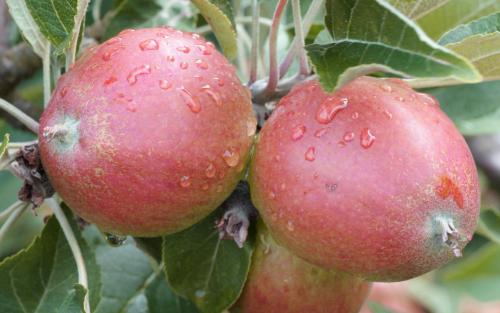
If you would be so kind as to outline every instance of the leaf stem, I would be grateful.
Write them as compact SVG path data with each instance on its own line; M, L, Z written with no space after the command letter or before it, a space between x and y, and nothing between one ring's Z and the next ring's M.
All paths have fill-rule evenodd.
M277 62L277 39L278 31L280 24L282 14L287 3L287 0L279 0L273 16L273 20L270 32L269 41L269 75L266 88L265 89L265 94L270 94L274 92L277 86L280 74Z
M12 104L1 98L0 99L0 108L8 113L18 120L29 129L36 134L38 134L39 125L36 121L16 107Z
M68 70L70 65L75 62L78 45L78 39L80 34L80 30L82 26L82 23L86 13L88 4L89 4L89 0L78 0L77 13L74 20L75 22L72 34L70 48L66 56L67 60L67 66L66 70Z
M258 0L252 0L252 39L250 61L250 69L248 86L255 82L257 78L258 56L258 46L260 34L260 27L259 23L260 11L260 6Z
M43 70L43 80L44 100L44 107L46 107L47 106L50 99L51 91L51 45L47 43L47 46L44 52L43 59L42 58Z
M83 256L81 250L74 233L71 227L67 218L57 200L53 198L49 198L45 200L47 204L52 210L61 227L72 252L77 266L78 276L78 283L82 285L88 291L88 280L86 268ZM88 292L85 296L84 303L84 311L87 313L91 313L90 309L89 296Z
M313 23L316 16L319 12L325 0L313 0L306 13L303 20L303 24L302 29L304 34L308 33ZM280 78L284 77L288 71L290 67L297 52L297 42L299 38L295 37L287 54L280 66Z
M7 219L4 224L0 227L0 241L1 243L3 239L9 230L20 217L25 210L25 209L30 205L26 203L22 203L15 206L13 210L9 215ZM9 210L10 208L6 209Z
M405 82L409 84L412 88L417 89L426 88L439 87L443 87L457 85L466 84L468 84L462 81L450 78L435 78L421 79L415 78L413 79L403 79ZM481 82L486 82L495 79L485 79Z
M296 41L296 47L295 49L299 51L299 55L300 69L299 75L309 75L309 67L307 58L304 47L305 43L303 27L301 13L300 4L300 0L292 0L292 4L293 16L295 29L296 39L293 41Z
M1 212L0 213L0 223L2 222L14 212L15 212L15 210L23 204L23 202L18 200L18 201L15 202L7 208Z

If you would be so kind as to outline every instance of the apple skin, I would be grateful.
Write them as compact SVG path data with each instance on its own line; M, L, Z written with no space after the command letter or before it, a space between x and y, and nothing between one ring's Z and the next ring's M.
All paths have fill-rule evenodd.
M196 34L186 33L170 28L150 28L124 31L88 52L60 79L40 122L40 144L42 163L55 189L75 212L84 219L95 224L102 230L114 234L147 237L164 235L185 229L205 217L227 198L243 175L253 140L256 124L248 89L241 84L232 65L211 44ZM61 126L66 127L67 133L55 138L48 134L55 131Z
M399 281L421 275L455 258L453 249L442 242L443 221L451 222L458 231L457 250L461 249L472 237L479 213L480 199L477 171L471 154L464 139L433 97L415 91L401 80L358 77L333 94L325 93L317 81L308 81L294 87L290 93L281 100L261 131L251 165L250 182L252 199L275 239L281 244L307 261L327 269L333 268L377 281Z
M277 244L272 238L262 222L258 224L258 240L253 257L249 275L241 296L231 312L238 313L335 313L357 313L362 306L369 292L371 284L358 277L347 274L320 268L305 261Z

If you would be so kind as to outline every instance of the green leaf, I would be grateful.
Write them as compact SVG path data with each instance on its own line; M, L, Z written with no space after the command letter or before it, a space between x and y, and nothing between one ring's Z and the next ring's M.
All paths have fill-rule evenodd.
M0 159L2 158L4 154L7 149L7 146L9 142L10 136L7 132L5 135L4 133L4 137L1 144L0 145Z
M75 286L78 280L76 264L65 237L55 218L51 218L48 222L41 235L26 249L11 257L5 259L0 265L0 312L14 313L19 312L58 312L60 307L74 308L75 301L81 309L83 297L81 288ZM86 245L77 232L76 236L83 253L89 278L90 299L91 307L94 307L97 300L96 295L100 291L99 280L99 271L93 253ZM72 223L73 231L77 230L76 225Z
M442 45L446 45L452 43L456 43L461 41L473 35L482 34L488 34L500 31L500 13L496 13L491 15L483 17L479 19L466 24L461 25L451 30L446 33L439 39L438 43Z
M142 294L145 283L149 277L154 275L154 273L147 256L134 246L130 244L126 244L120 247L112 247L108 245L99 245L96 249L97 260L101 268L102 285L101 298L95 313L114 313L123 312L126 307Z
M161 237L145 238L134 237L134 239L136 243L138 248L142 250L145 253L153 258L158 264L161 263L162 255L162 244L163 242Z
M497 210L485 210L481 211L478 223L478 227L476 231L480 234L499 244L500 244L500 212Z
M376 302L370 301L368 302L368 306L372 312L373 313L393 313L391 312L393 311L389 310L382 305Z
M460 132L466 135L471 135L491 133L500 131L500 81L493 81L489 82L484 82L476 84L452 86L425 90L436 97L440 103L443 110L454 122Z
M455 264L450 266L440 273L441 281L444 287L451 292L462 294L466 294L475 298L480 301L491 301L499 299L498 291L500 288L500 267L497 265L500 258L500 245L491 242L472 255Z
M483 76L486 79L500 79L500 32L494 32L485 35L479 34L468 37L460 42L447 45L446 47L456 52L469 59L472 63Z
M436 40L441 37L444 33L460 25L490 14L500 10L500 0L454 0L452 1L446 0L408 1L394 0L386 0L404 14L415 20L430 37Z
M73 289L69 291L69 295L61 305L55 313L74 313L72 312L78 313L83 312L82 304L87 291L82 285L76 284Z
M166 279L163 273L158 273L153 280L146 288L145 293L148 304L149 313L164 313L168 307L168 313L199 313L199 311L193 303L187 300L181 298L174 294L167 284Z
M38 56L43 57L47 48L48 48L49 42L44 36L40 30L37 24L31 14L29 10L25 0L6 0L9 10L10 14L14 20L21 32L23 36L26 40L32 47L34 51Z
M60 54L70 43L73 30L75 23L74 19L77 12L77 0L24 0L31 14L42 34L51 42L55 49L55 54Z
M154 1L121 0L115 0L115 7L112 12L112 17L111 21L106 29L104 36L104 40L116 35L117 33L126 28L133 28L141 26L156 15L160 11L162 7Z
M231 1L227 0L192 0L192 1L200 11L204 18L211 26L214 33L226 56L231 59L237 56L237 37Z
M466 59L440 46L427 37L424 32L409 19L381 0L352 1L330 0L327 3L327 14L325 18L325 24L332 37L330 43L324 44L314 44L306 47L310 58L316 69L324 88L331 90L339 87L357 76L380 71L394 73L399 75L419 77L452 77L469 83L480 80L480 75Z
M221 210L217 210L199 223L184 231L164 237L163 256L167 276L170 286L179 294L193 300L202 313L219 313L228 308L236 301L241 292L249 270L254 244L254 231L250 232L249 238L241 249L232 241L219 239L217 231L214 226L214 221L222 214Z

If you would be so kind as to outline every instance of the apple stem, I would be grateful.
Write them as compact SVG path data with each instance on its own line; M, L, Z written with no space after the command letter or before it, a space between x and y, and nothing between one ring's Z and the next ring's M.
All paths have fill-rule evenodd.
M69 132L69 129L66 123L61 123L63 124L57 124L53 126L48 126L43 129L43 137L47 139L48 141L52 141L53 139L57 139L62 142L66 142L66 137Z
M459 232L454 225L452 219L440 218L439 221L443 229L442 234L442 242L451 249L454 254L456 258L462 257L462 253L459 246L460 236Z
M279 69L277 62L277 39L278 31L280 24L282 14L287 3L287 0L279 0L275 12L274 12L272 24L269 37L269 76L266 87L265 92L267 94L273 94L277 86L280 74Z
M309 74L309 66L307 58L304 47L305 43L301 12L300 7L300 0L292 0L292 6L294 23L295 31L296 36L294 42L296 45L295 49L297 50L299 54L300 70L299 75L303 75L305 76Z

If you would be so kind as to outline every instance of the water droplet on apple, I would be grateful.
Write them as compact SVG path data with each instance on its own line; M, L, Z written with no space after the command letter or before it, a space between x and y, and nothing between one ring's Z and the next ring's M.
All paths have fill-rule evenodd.
M380 89L384 90L383 91L391 93L392 91L392 87L390 85L383 83L385 84L380 85Z
M190 48L187 46L180 46L182 47L177 47L176 50L187 54L188 53L190 52Z
M373 144L376 138L372 132L369 128L364 128L361 133L360 139L360 143L362 147L366 149L370 148Z
M214 102L216 106L221 107L222 105L222 103L219 95L213 91L208 89L205 89L204 92L208 94L212 99Z
M180 63L180 68L184 70L188 68L188 66L189 66L187 62L183 61L181 62Z
M168 60L166 61L173 62L175 61L175 56L171 55L167 55L166 59Z
M393 116L392 113L391 113L387 110L385 110L384 113L387 117L390 121L391 120Z
M357 112L353 112L351 116L352 119L355 120L358 118L359 118L359 113Z
M311 162L315 160L315 148L313 147L309 147L305 153L305 160L310 161L311 161Z
M113 47L111 48L102 55L103 62L104 61L110 61L113 56L114 55L119 52L119 51L124 49L124 47L122 46L116 46L118 47Z
M347 98L328 97L320 104L316 113L316 121L322 124L327 124L331 122L334 118L337 113L344 109L348 106L348 102Z
M129 29L125 29L121 31L118 35L118 36L127 34L133 32L135 32L135 29L127 28Z
M159 45L157 41L153 39L148 39L141 42L140 42L139 46L142 51L151 50L157 50L159 49Z
M276 194L272 191L270 191L269 194L269 198L271 199L275 199L276 198Z
M300 126L296 126L292 131L292 135L291 137L293 141L296 141L302 138L304 135L306 131L306 127L303 125L298 125Z
M328 128L320 128L322 129L318 129L315 133L314 136L318 138L322 137L328 130Z
M196 33L192 33L191 36L192 39L197 40L201 38L201 37L200 35Z
M110 39L105 42L105 45L111 45L115 44L119 42L121 42L122 38L118 36L117 36L115 37L114 37Z
M161 89L166 90L170 89L172 86L172 85L169 81L165 80L159 80L159 85Z
M198 113L201 111L201 107L200 103L196 100L188 90L183 87L181 87L180 90L181 90L181 94L186 104L190 110L194 113Z
M208 64L204 61L200 59L197 59L195 62L195 63L200 69L204 69L204 70L208 69Z
M117 78L114 76L112 76L110 77L104 81L104 86L107 86L117 81Z
M294 230L294 226L292 221L288 221L287 224L287 229L291 232L295 231Z
M401 102L405 102L405 99L403 97L399 96L395 98L396 100Z
M137 81L138 76L143 75L150 74L151 72L151 67L148 65L143 65L135 69L130 72L127 78L128 83L131 85L135 84Z
M229 167L235 167L239 162L239 157L240 159L239 153L231 149L228 150L227 150L223 153L223 157L226 163Z
M248 118L246 123L247 129L247 134L248 136L252 136L255 135L257 126L257 121L255 117L253 116Z
M343 139L345 142L349 142L353 140L355 136L355 133L353 132L346 132L343 137Z
M216 167L211 163L210 162L205 171L205 173L208 178L212 178L215 177L216 173Z
M225 83L223 79L219 77L215 77L213 78L216 82L217 80L218 86L224 86Z
M189 176L182 176L180 179L179 184L181 187L186 188L190 186L191 186L191 181Z

